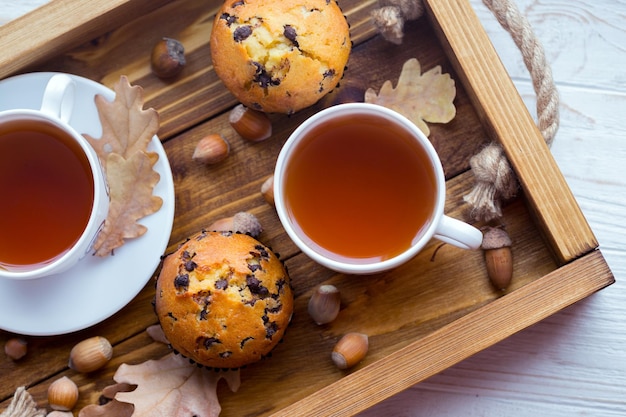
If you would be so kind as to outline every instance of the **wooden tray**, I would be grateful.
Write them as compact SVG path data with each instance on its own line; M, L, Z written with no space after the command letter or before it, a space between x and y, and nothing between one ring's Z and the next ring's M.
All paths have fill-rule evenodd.
M503 220L514 242L515 278L507 292L494 291L487 280L481 253L443 246L431 260L438 245L435 241L410 263L389 273L363 277L342 276L320 267L298 251L285 234L274 211L260 196L261 183L270 175L281 146L295 126L329 103L330 98L293 116L272 115L275 133L269 141L255 144L244 142L228 125L228 110L237 103L212 71L208 43L213 17L220 1L113 0L105 3L56 0L30 14L0 28L4 46L0 59L0 78L31 71L63 71L85 76L111 87L123 74L144 88L148 106L156 108L162 116L161 137L173 170L176 192L176 216L169 249L216 219L246 209L259 217L265 229L260 239L282 255L289 269L296 292L296 311L290 330L271 358L243 369L241 390L233 394L223 385L217 390L224 416L329 416L353 415L427 378L614 282L593 234L543 140L467 0L425 0L427 16L407 25L405 44L395 47L378 36L368 14L378 5L375 0L344 0L340 3L350 23L355 46L341 88L351 86L379 88L386 79L396 81L403 63L409 58L418 57L424 71L438 64L457 81L456 118L446 125L431 125L431 139L443 160L448 183L448 214L461 218L466 214L462 198L473 187L473 176L468 170L468 159L490 140L500 141L523 186L519 197L505 207ZM137 363L166 354L167 348L151 340L143 330L157 321L151 306L154 290L152 281L127 307L101 324L71 335L29 338L29 355L19 363L0 357L0 410L6 407L15 388L25 384L42 408L46 406L46 390L51 381L66 374L80 385L81 397L76 410L97 401L103 387L112 383L112 376L120 363ZM99 333L114 343L114 358L106 368L91 375L79 375L66 368L70 348L78 341ZM178 38L187 48L188 65L181 76L167 83L150 74L149 51L162 36ZM334 283L342 292L342 312L332 325L315 326L307 316L306 304L313 288L320 283ZM364 361L351 371L335 370L328 355L337 339L347 331L362 331L370 336L370 352ZM190 160L196 143L204 134L222 132L231 142L232 154L226 162L208 168ZM1 344L12 335L0 331Z

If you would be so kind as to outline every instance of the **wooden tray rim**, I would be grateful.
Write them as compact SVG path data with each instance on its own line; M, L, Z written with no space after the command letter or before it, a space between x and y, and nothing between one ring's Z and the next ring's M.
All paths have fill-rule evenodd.
M352 373L309 396L277 412L274 416L313 415L353 415L429 377L613 283L613 277L597 246L597 241L517 91L478 20L468 0L424 0L427 15L487 129L494 140L502 145L519 178L525 197L556 258L563 267L488 304L386 357ZM90 2L54 0L23 17L0 27L0 36L5 42L5 53L0 60L0 79L48 59L152 10L167 4L167 0L113 0L95 5ZM60 26L56 23L81 4L88 5L84 13L71 15L82 16ZM467 343L441 347L438 343L449 338ZM33 35L30 30L34 25L41 27L43 22L54 30L39 30ZM567 297L558 298L551 296L557 289L562 294L565 286Z

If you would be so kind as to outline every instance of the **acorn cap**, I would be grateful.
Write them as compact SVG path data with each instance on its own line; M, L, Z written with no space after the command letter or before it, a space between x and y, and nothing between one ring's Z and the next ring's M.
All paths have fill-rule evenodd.
M512 246L512 242L509 236L504 229L500 228L493 227L487 229L483 235L483 239L481 247L483 250L498 249L504 247L508 247Z

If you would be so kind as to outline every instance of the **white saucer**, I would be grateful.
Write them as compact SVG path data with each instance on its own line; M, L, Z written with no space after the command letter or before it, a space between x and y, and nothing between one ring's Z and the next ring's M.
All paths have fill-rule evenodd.
M169 162L159 139L155 135L148 149L160 155L155 169L160 175L160 180L153 193L163 199L163 205L159 211L139 221L149 229L143 236L129 240L112 255L102 258L88 255L69 271L58 275L32 280L0 279L0 329L24 335L55 335L68 333L89 327L106 319L121 309L141 291L154 273L167 246L173 223L175 201L173 179ZM53 73L31 73L10 78L0 81L0 110L16 108L39 109L44 88ZM70 124L80 133L86 133L94 137L100 137L102 132L94 97L97 93L105 96L107 100L114 100L115 93L102 85L82 77L72 76L76 83L76 105Z

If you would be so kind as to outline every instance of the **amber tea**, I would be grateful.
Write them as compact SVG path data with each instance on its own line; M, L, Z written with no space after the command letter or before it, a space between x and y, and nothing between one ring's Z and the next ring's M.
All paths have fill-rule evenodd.
M73 246L83 232L89 220L94 198L94 179L87 157L72 137L50 123L33 119L21 119L4 122L0 128L0 266L17 269L21 267L45 264L58 258Z
M369 263L389 259L407 250L430 224L437 198L436 174L429 155L415 139L409 130L383 117L372 114L355 114L335 117L311 129L293 151L285 171L284 184L285 205L295 228L316 251L338 261L352 263Z

